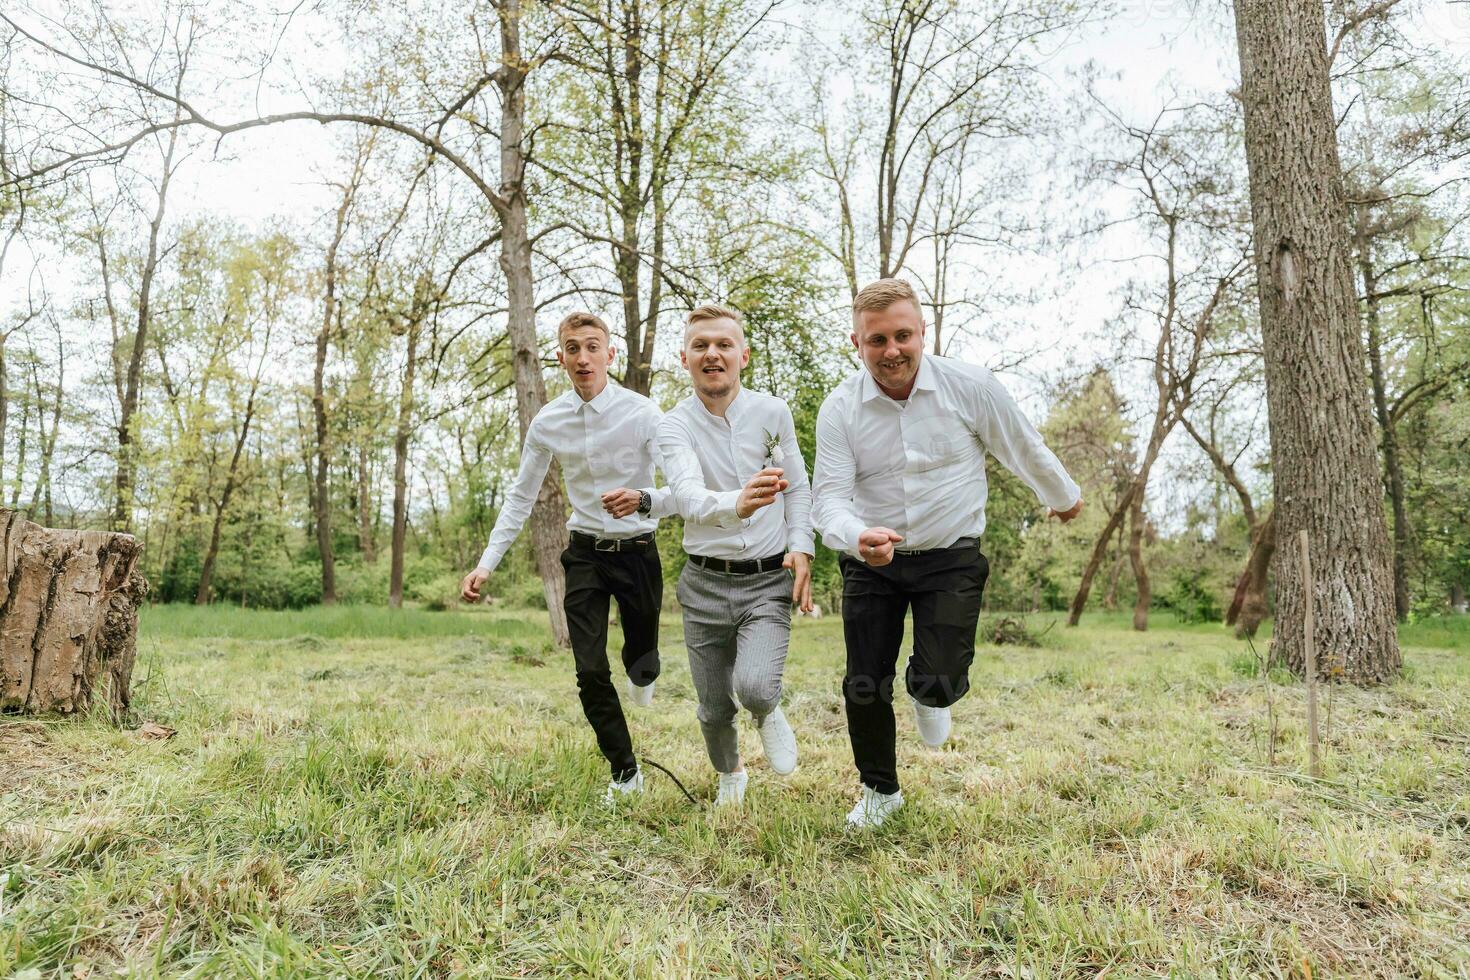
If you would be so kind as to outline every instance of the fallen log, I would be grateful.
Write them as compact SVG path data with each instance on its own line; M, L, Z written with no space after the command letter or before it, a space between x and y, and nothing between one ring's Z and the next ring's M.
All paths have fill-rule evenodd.
M113 721L125 721L130 701L130 682L136 651L137 608L148 588L138 567L141 545L134 536L117 533L52 529L29 522L16 512L0 509L0 551L4 557L4 576L0 580L0 712L79 714L104 705Z

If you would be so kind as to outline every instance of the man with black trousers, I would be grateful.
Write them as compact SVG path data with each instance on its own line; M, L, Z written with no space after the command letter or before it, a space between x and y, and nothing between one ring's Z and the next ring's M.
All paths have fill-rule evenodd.
M877 827L904 803L896 772L893 686L906 615L912 611L914 643L905 678L921 740L931 747L940 747L950 735L950 706L965 695L988 564L978 545L985 526L987 451L1025 482L1056 517L1068 522L1082 510L1081 492L1002 385L984 368L925 352L925 326L916 291L901 279L881 279L863 288L854 299L852 340L864 365L825 399L817 417L813 520L826 545L841 552L842 604L847 660L843 689L850 739L863 790L846 819L853 828Z
M661 412L648 398L608 382L608 369L616 354L605 322L589 312L569 314L559 325L557 359L572 381L572 390L547 403L535 416L526 434L519 469L478 566L462 582L463 599L478 602L484 582L500 562L528 519L553 457L560 463L572 509L569 545L560 557L566 573L565 607L581 704L612 773L604 799L609 803L641 793L644 785L606 652L610 600L616 600L624 636L622 658L630 699L639 706L649 706L660 667L658 632L663 580L654 535L659 517L674 513L668 490L653 487Z

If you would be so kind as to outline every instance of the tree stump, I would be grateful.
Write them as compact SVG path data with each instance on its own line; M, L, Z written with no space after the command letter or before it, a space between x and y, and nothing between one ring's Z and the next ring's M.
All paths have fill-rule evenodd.
M125 720L130 699L130 680L136 652L137 609L148 588L137 566L142 547L134 536L117 533L49 529L28 521L13 511L0 509L0 547L4 556L5 575L0 581L0 712L77 714L104 702L114 722Z

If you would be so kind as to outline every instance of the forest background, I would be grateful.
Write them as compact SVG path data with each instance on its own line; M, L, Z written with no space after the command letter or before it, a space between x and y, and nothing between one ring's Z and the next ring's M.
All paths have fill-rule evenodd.
M1138 628L1157 610L1189 623L1222 618L1241 586L1267 591L1246 563L1272 512L1270 460L1235 40L1226 4L918 0L827 5L745 0L569 0L450 9L438 3L171 3L8 4L0 39L0 502L50 526L124 529L141 537L152 600L279 608L338 602L450 605L485 543L514 472L526 413L566 388L552 357L555 323L570 309L593 309L614 327L620 381L668 407L688 392L676 357L683 311L711 299L745 311L753 357L745 382L790 403L809 463L816 411L827 391L858 366L847 340L851 294L875 276L903 275L922 291L932 350L992 367L1014 391L1081 485L1090 506L1074 524L1045 523L1034 496L997 465L991 465L989 609L1133 608ZM1468 4L1406 1L1326 7L1338 133L1400 617L1465 611L1470 572L1470 490L1463 477L1470 437ZM493 602L555 608L559 586L538 572L535 533L527 533L489 586ZM832 554L816 562L817 602L833 610L841 590ZM667 576L681 567L677 520L659 529ZM536 521L559 525L565 502L550 486ZM502 59L510 8L519 59Z

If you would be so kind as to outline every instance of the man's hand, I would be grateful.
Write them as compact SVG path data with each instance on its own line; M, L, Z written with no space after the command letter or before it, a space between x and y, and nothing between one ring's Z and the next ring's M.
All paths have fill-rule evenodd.
M788 552L783 561L783 567L793 570L794 575L792 600L803 613L810 613L813 608L811 586L810 564L812 555L796 552Z
M635 489L620 488L606 492L601 497L603 507L609 514L616 518L622 518L634 513L640 502L640 492Z
M463 600L472 603L479 602L481 598L481 589L491 573L489 569L479 566L463 578L461 585L461 596Z
M789 487L789 482L781 478L784 472L781 468L772 467L763 469L754 476L740 492L736 505L736 513L739 518L744 519L749 517L759 509L774 503L777 495Z
M875 567L886 565L892 561L894 545L903 541L903 537L887 527L873 527L865 530L859 535L858 544L859 557L868 564Z
M1055 516L1064 524L1069 522L1079 515L1083 508L1084 502L1080 497L1077 502L1069 509L1065 511L1058 511L1054 509L1049 509L1048 516Z

